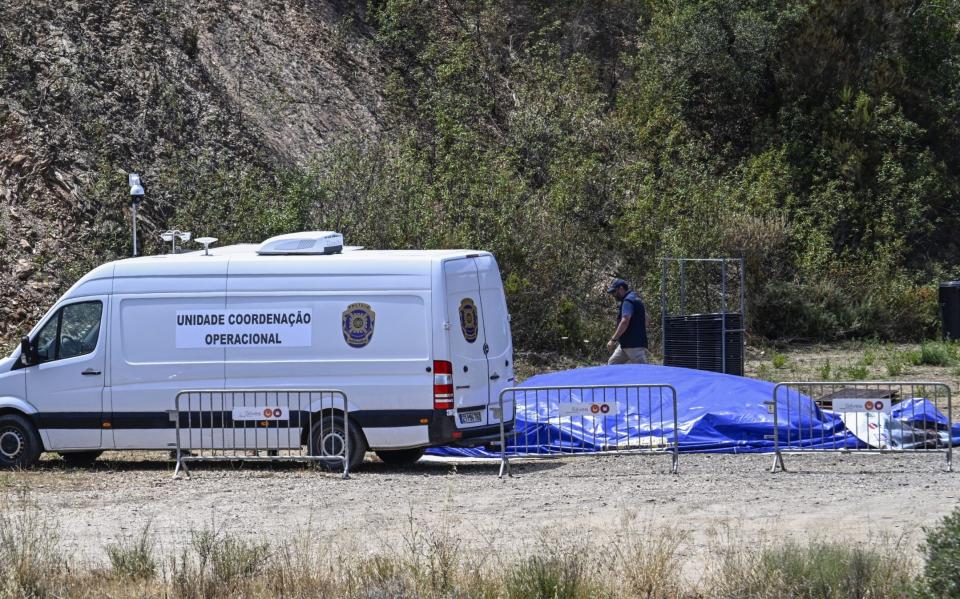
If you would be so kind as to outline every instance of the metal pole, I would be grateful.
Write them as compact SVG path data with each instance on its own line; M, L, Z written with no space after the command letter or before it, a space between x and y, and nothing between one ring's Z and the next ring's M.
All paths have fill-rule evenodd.
M726 299L727 293L726 285L727 281L727 262L725 257L721 265L721 274L722 278L721 289L722 296L721 298L722 306L721 321L722 319L721 336L721 359L722 363L721 372L727 375L727 366L726 362L727 352L726 342L727 322L726 318L727 308L727 303Z
M138 255L137 248L137 202L131 202L132 212L132 241L133 247L132 254L134 258Z
M500 436L501 458L500 469L498 478L502 478L505 473L510 477L512 477L510 466L506 450L505 418L504 403L503 399L505 393L509 390L505 389L500 392L498 401L500 412L500 419L499 428ZM516 412L515 406L516 402L516 393L513 391L514 403L514 415Z
M661 292L661 349L663 362L666 364L666 321L667 317L666 298L667 272L669 258L663 258L662 263Z
M743 256L739 260L740 287L739 291L740 295L741 337L740 366L740 374L744 377L745 369L746 341L747 324L746 320L747 316L745 302L745 262Z
M685 301L685 284L686 280L685 273L685 260L681 258L679 262L680 290L680 316L686 316Z

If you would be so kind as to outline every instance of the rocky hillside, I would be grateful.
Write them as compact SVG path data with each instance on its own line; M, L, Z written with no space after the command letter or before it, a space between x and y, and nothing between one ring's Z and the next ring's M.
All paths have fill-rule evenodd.
M269 2L10 0L0 3L0 250L0 282L8 291L0 305L0 337L10 341L48 306L60 290L93 265L130 253L125 172L142 172L148 193L141 228L147 252L163 251L156 233L173 226L236 243L292 230L336 228L354 244L372 247L479 247L495 252L503 270L517 348L554 350L600 359L613 315L603 287L614 273L636 284L657 312L663 256L746 257L748 326L753 336L776 340L917 339L937 334L937 283L960 277L960 4L954 0L563 0L273 0ZM703 283L699 311L716 310L718 290Z
M26 0L0 3L0 258L0 337L9 340L32 323L85 267L129 250L126 200L126 171L141 171L149 195L142 211L146 241L153 245L156 231L167 227L180 197L176 186L160 184L201 163L237 172L305 161L338 136L369 133L378 129L380 68L369 46L369 33L352 3L318 0L291 2L219 2L212 0L136 2L130 0L74 1Z

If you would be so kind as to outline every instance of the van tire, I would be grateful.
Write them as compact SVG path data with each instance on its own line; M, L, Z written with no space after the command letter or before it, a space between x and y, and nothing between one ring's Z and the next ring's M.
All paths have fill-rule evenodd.
M324 416L320 421L315 423L311 434L313 446L309 448L310 454L315 456L330 455L339 455L343 442L344 420L342 416L338 414ZM363 463L367 447L366 442L359 428L352 421L348 421L346 429L349 439L349 445L350 455L348 460L350 472L354 470ZM324 460L319 462L321 466L329 470L334 471L342 469L342 462L338 460Z
M37 462L43 450L40 439L34 427L25 417L15 414L0 415L0 468L7 469L27 469L33 467Z
M99 450L92 451L70 452L59 453L68 467L75 468L90 468L103 452Z
M408 466L417 462L424 455L425 447L396 450L377 450L375 453L380 460L386 464L393 466Z

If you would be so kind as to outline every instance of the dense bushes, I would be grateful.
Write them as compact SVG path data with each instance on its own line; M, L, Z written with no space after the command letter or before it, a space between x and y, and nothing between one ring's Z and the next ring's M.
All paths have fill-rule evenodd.
M344 138L322 149L312 164L241 172L210 157L170 158L159 176L178 190L169 221L229 241L258 239L273 232L312 227L342 229L350 243L378 247L478 247L495 251L504 269L518 346L588 351L604 338L612 315L602 285L613 272L639 284L649 300L658 297L661 256L744 255L748 265L748 311L752 333L771 338L832 339L850 337L909 339L930 335L936 327L935 281L957 275L960 178L960 52L958 4L932 1L688 0L677 2L545 2L533 0L457 0L440 4L413 0L374 0L363 14L386 70L385 130L374 138Z
M960 509L956 509L946 517L935 527L927 531L926 542L922 548L925 556L925 562L921 584L924 596L934 598L950 598L960 596Z

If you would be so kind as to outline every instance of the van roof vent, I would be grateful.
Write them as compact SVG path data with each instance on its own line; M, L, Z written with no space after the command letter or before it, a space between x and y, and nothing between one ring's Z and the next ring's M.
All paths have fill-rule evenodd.
M257 254L262 255L322 255L340 253L343 249L343 238L342 234L330 231L308 231L277 236L266 240L257 248Z

